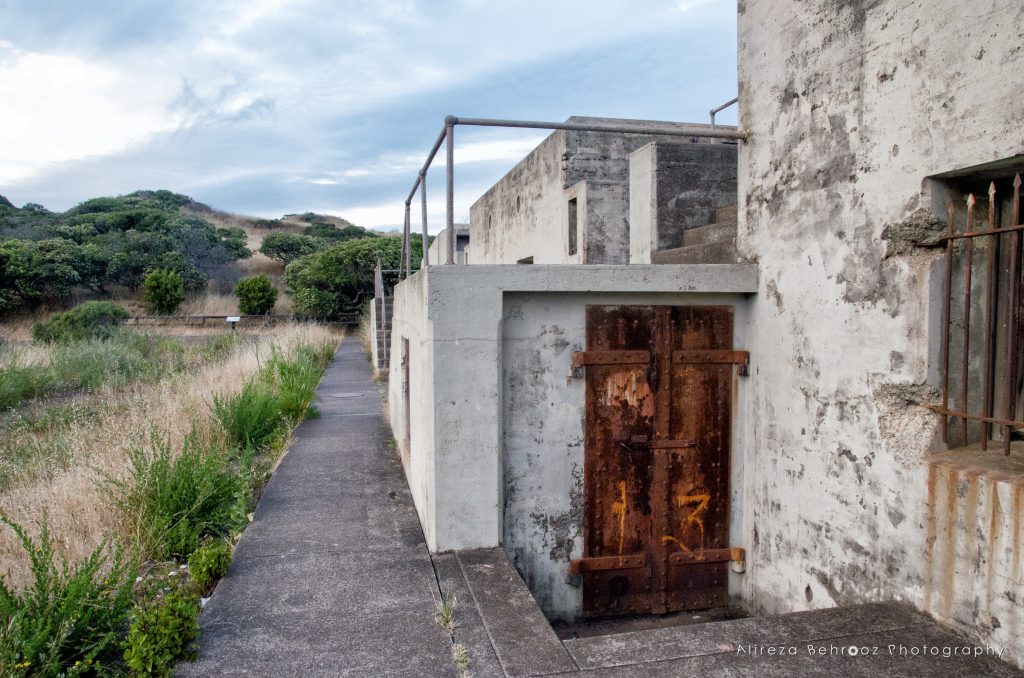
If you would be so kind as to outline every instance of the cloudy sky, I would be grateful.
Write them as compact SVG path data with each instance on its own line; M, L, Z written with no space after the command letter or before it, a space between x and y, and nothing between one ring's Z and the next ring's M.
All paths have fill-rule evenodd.
M197 0L0 0L0 192L19 205L32 201L60 211L90 197L161 188L182 192L220 209L270 217L309 210L340 215L364 226L387 227L402 221L402 203L446 115L552 120L581 115L705 122L708 109L735 96L735 0L377 0L252 0L208 2ZM466 217L470 203L544 137L542 132L459 128L456 135L456 217ZM437 164L428 187L434 230L443 220L443 164ZM732 109L721 115L723 124L736 121Z

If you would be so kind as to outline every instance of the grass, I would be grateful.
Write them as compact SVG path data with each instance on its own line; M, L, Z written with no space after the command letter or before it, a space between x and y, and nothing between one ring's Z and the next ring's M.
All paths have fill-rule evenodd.
M462 676L468 676L471 666L471 658L465 646L461 643L453 644L452 651L452 660Z
M0 519L10 527L0 537L0 556L8 571L0 577L0 661L6 675L48 675L109 674L170 675L179 659L194 657L200 596L208 593L229 567L234 539L248 522L258 490L285 447L292 427L304 418L321 373L333 353L338 336L320 327L279 327L272 337L195 348L196 368L172 373L151 384L138 379L114 387L108 380L101 397L22 410L3 422L4 435L14 428L56 448L58 440L65 444L62 467L44 476L22 476L0 491ZM255 446L252 434L242 435L243 445L215 417L202 398L212 394L215 403L233 403L237 411L252 406L243 396L248 389L259 389L275 402L274 434ZM251 411L241 419L249 425L264 425ZM132 545L127 557L119 544Z
M118 389L132 382L152 383L195 366L227 355L235 340L228 335L222 335L199 345L186 346L173 339L123 328L107 339L91 339L42 347L36 346L28 348L0 344L0 410L15 407L25 401L81 390L91 391L108 385Z
M16 414L0 415L0 512L22 525L39 527L45 512L54 541L70 562L82 562L112 532L131 533L130 526L117 511L111 511L109 494L99 481L106 477L125 481L131 474L133 452L148 445L155 424L176 457L190 433L205 447L228 446L225 435L209 412L213 397L224 399L240 392L246 382L258 376L276 351L291 356L300 345L335 347L341 334L319 325L286 324L274 327L268 333L187 346L192 366L153 382L106 383L91 393L79 393L69 400L21 407ZM12 586L27 586L31 581L31 571L20 556L21 546L12 535L0 532L0 558ZM31 443L34 449L17 453L33 457L33 470L14 464L10 451ZM33 346L25 350L33 360L45 360Z
M441 590L441 599L437 606L437 611L435 615L435 621L448 632L450 636L453 636L457 626L455 619L455 610L457 603L455 596L446 591Z

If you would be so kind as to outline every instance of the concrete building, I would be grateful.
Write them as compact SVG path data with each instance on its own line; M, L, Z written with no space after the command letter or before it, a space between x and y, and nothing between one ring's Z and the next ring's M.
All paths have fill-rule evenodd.
M430 266L395 287L389 409L429 548L440 551L502 545L550 619L709 607L730 599L757 615L892 599L908 602L1022 664L1024 620L1024 443L1015 441L1021 429L1021 265L1011 180L1024 166L1024 111L1007 103L1024 83L1024 6L989 3L854 3L748 0L739 4L739 128L749 136L738 145L625 135L555 132L471 208L470 266ZM943 239L951 203L955 232L982 231L982 238ZM962 202L966 192L978 192L972 225ZM989 221L989 182L996 187Z

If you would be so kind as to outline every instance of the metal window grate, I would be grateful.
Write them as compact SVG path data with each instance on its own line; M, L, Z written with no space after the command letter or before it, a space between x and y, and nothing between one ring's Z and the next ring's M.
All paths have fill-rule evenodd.
M989 184L987 218L979 229L976 198L972 192L966 198L966 215L962 230L957 230L957 211L954 203L949 206L946 234L921 244L925 246L945 245L945 284L942 323L943 331L939 369L942 389L942 403L926 406L943 415L942 441L949 443L952 438L965 445L978 439L984 451L993 442L999 442L1005 455L1009 454L1014 431L1024 428L1024 418L1018 412L1021 371L1020 351L1022 284L1021 239L1024 226L1021 222L1020 205L1021 176L1017 173L1012 184L1012 199L1006 210L999 204L995 181ZM997 215L1002 211L1009 212L1000 219ZM983 260L979 266L975 263L979 255ZM1000 221L1010 223L1000 227Z

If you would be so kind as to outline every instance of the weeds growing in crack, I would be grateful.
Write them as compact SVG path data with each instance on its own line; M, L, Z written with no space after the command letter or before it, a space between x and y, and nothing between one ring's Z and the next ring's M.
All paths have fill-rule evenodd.
M455 596L446 591L441 590L441 600L437 607L437 612L434 620L454 638L454 633L457 626L454 614L457 602Z
M465 646L461 644L454 644L452 650L452 658L462 677L468 677L471 664L471 658Z

